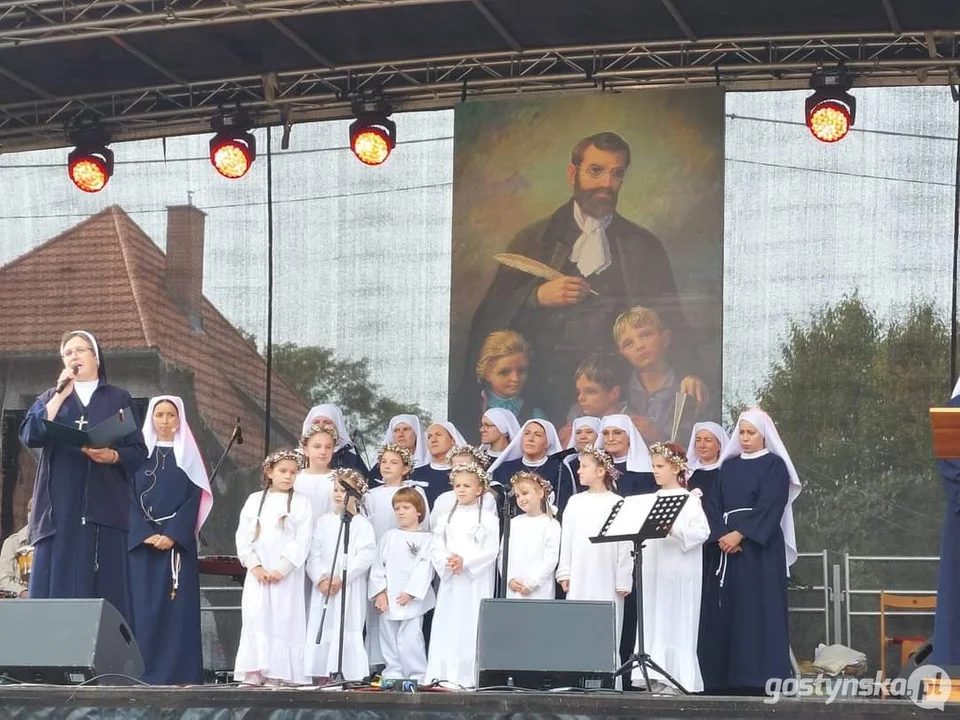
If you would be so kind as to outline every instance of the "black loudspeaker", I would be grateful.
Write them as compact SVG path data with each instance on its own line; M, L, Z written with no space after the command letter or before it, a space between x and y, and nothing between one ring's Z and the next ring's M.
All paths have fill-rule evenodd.
M102 675L108 676L87 684L124 685L134 682L121 676L140 680L144 669L140 652L130 627L113 605L101 599L0 600L0 673L21 682L72 685L84 683Z
M618 666L615 609L614 602L485 599L481 602L478 633L477 656L477 687L511 686L539 690L567 687L590 689L615 687L615 673Z

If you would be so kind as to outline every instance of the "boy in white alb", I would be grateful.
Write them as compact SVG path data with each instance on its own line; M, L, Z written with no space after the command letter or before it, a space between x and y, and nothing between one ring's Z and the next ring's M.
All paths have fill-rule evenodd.
M410 478L413 468L413 458L410 451L403 445L389 443L380 449L377 465L383 484L371 489L364 498L364 510L373 527L377 544L388 531L397 527L397 518L394 511L393 498L397 492L405 487L414 487L426 503L426 496L422 488L411 484ZM365 646L372 673L387 663L379 640L380 613L371 601L368 606L367 613ZM428 526L424 522L422 529L426 531Z
M392 500L398 527L388 530L379 541L377 554L370 573L369 593L379 614L379 640L385 663L382 679L399 679L412 678L423 684L427 664L426 649L422 630L423 616L435 606L436 598L431 584L434 572L430 559L431 534L420 529L426 514L426 503L418 488L403 487L395 493Z

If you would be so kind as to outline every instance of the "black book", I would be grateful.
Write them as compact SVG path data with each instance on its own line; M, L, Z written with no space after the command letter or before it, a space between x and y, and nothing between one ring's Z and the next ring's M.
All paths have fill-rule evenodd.
M67 446L99 448L114 447L128 435L137 429L133 414L129 407L119 411L94 427L87 430L82 430L75 426L44 420L47 435L54 444Z

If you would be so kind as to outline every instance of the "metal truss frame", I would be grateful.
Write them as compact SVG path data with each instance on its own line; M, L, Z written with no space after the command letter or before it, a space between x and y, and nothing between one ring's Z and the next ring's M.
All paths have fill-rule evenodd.
M181 82L68 97L45 96L30 102L0 103L0 152L67 146L66 125L79 114L98 117L115 141L208 132L210 118L219 108L239 104L253 113L259 126L351 117L351 102L369 92L386 98L396 110L439 109L480 98L508 97L541 92L618 92L635 88L715 85L737 90L805 89L813 69L844 64L855 77L855 87L873 85L952 84L960 64L960 29L921 33L875 33L700 39L628 44L549 48L462 55L338 67L318 62L319 67L298 71Z

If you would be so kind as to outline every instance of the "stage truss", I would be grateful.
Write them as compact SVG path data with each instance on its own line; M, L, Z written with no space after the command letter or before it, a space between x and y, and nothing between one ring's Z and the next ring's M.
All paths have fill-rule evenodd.
M351 117L351 102L367 94L382 94L398 110L447 108L470 100L548 92L618 92L636 88L715 85L737 90L807 88L811 72L819 66L833 67L842 62L855 76L855 86L930 84L954 84L959 64L958 29L919 33L884 32L804 36L709 38L654 42L531 49L336 66L317 55L316 66L294 72L214 78L189 82L173 78L165 84L72 96L56 96L36 88L38 100L0 104L0 151L67 146L66 124L82 113L100 119L115 141L207 132L214 111L238 104L254 112L257 125L292 124L305 121ZM196 23L237 22L237 14L273 21L290 14L341 11L381 4L373 0L345 5L297 0L224 4L201 0L169 11L148 0L80 3L66 13L60 0L36 0L27 4L0 0L0 44L46 44L106 36L121 44L125 35ZM390 5L427 3L447 0L396 0Z

